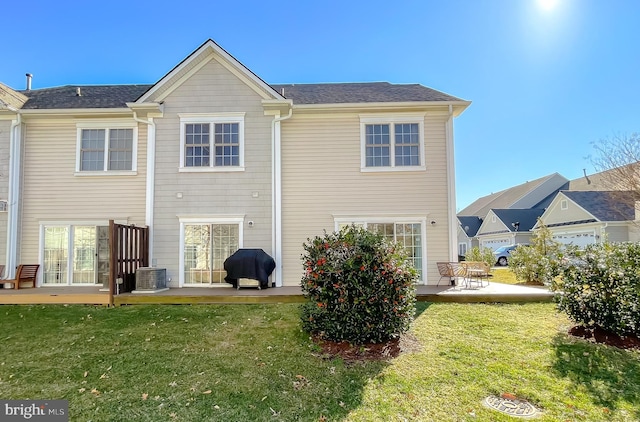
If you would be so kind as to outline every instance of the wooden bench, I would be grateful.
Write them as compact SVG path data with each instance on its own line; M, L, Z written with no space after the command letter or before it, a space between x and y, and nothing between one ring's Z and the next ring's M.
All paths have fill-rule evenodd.
M40 264L27 264L25 265L19 265L17 268L15 279L8 279L0 280L0 284L4 284L9 283L13 284L15 290L20 288L20 283L29 282L33 283L33 287L36 288L36 280L37 272L39 268Z

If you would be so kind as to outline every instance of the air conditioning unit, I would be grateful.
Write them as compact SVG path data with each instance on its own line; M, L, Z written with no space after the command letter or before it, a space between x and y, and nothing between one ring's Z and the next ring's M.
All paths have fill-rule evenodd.
M168 290L166 279L166 269L151 267L141 267L136 270L136 289L134 293L154 292Z

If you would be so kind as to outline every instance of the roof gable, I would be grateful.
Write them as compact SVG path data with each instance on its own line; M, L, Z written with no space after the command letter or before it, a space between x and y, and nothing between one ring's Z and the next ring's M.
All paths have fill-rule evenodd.
M524 183L478 199L457 214L464 215L475 215L481 217L485 216L492 209L508 209L513 207L518 209L531 208L541 208L551 202L551 199L561 188L566 187L567 179L556 172L538 179Z
M155 101L159 102L191 75L211 60L217 60L224 66L238 77L260 95L264 100L273 99L285 100L280 94L260 78L211 39L209 39L177 65L144 93L135 101L139 103Z

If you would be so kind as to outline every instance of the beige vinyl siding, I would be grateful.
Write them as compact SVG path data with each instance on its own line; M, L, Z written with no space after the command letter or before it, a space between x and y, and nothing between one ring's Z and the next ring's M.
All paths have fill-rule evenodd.
M544 216L543 223L547 225L594 219L593 215L592 215L579 206L574 202L561 195L553 201L550 207L550 211ZM561 201L567 201L567 209L563 210L561 208Z
M23 199L20 237L21 241L18 261L22 263L37 263L39 255L39 227L42 221L73 223L87 221L106 221L113 219L139 225L145 225L146 153L147 126L138 125L137 160L137 175L113 176L74 176L76 165L77 132L76 123L82 120L60 120L29 121L25 126L24 133ZM94 122L100 118L96 117L90 120Z
M605 228L606 234L606 240L610 242L625 242L629 241L629 227L625 225L612 226L610 225Z
M283 285L299 285L302 273L300 257L303 251L302 244L309 238L334 230L334 217L346 216L361 217L389 217L391 223L394 217L419 216L436 221L435 225L426 224L426 253L428 262L422 264L429 284L435 284L438 279L436 261L449 261L448 214L445 127L446 116L427 116L424 122L426 171L404 172L361 172L361 144L359 115L355 113L325 116L315 115L297 115L294 111L294 117L282 122L282 167Z
M508 235L508 231L501 219L496 216L492 211L487 216L482 225L482 226L478 232L478 235L481 235L485 233L504 232L504 235ZM495 217L495 222L493 221Z
M9 167L10 139L11 121L5 120L0 120L0 200L8 200ZM7 222L8 213L6 212L0 212L0 264L5 264L6 258Z
M261 248L272 256L271 195L271 117L265 116L260 96L217 61L213 59L173 91L164 101L164 117L156 120L156 154L154 255L157 265L167 269L173 287L178 286L180 249L179 244L180 229L178 216L210 217L230 215L245 217L243 247L248 248ZM180 113L233 113L244 112L244 172L179 172L181 143L180 136ZM248 220L254 222L253 228L247 225ZM176 198L179 192L183 198Z

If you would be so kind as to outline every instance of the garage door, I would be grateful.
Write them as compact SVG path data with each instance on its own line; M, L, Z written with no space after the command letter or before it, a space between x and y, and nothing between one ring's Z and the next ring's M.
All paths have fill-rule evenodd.
M489 248L495 251L497 249L502 246L506 246L512 244L512 240L509 238L503 238L501 239L491 239L483 240L482 239L481 244L483 248Z
M596 243L595 235L593 231L586 232L568 232L554 235L554 239L563 244L571 244L580 247L587 246L585 245Z

